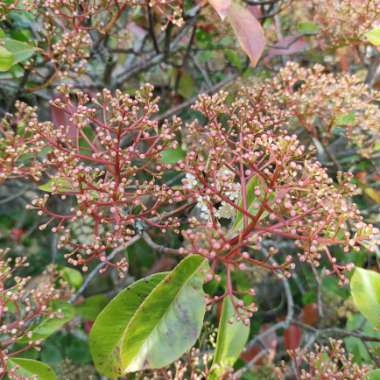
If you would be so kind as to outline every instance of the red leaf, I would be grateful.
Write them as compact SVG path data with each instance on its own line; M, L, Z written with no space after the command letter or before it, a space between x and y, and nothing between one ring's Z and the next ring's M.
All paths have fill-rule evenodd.
M264 349L267 351L265 355L261 359L257 361L257 365L263 362L265 357L265 362L271 363L274 359L276 354L278 341L277 334L273 331L272 331L260 338L261 344L256 344L245 351L241 354L241 358L247 362L251 361L254 358ZM267 324L261 326L259 334L267 330L271 326Z
M311 326L313 326L318 322L319 318L318 308L316 304L314 303L305 305L304 306L301 317L302 321L307 324Z
M284 344L286 349L289 350L293 350L297 349L300 345L302 337L302 332L299 326L293 324L288 327L288 328L284 330Z
M25 233L25 231L23 229L19 228L13 228L11 231L10 235L11 239L18 243L20 243L20 242L22 238Z
M85 321L84 324L84 331L88 334L89 334L94 323L93 321Z
M52 121L54 125L54 126L58 127L62 125L66 126L66 132L67 134L70 138L74 145L75 144L76 144L78 138L77 135L78 134L77 127L70 121L68 116L63 109L57 107L53 104L50 106L51 110Z
M255 66L262 55L265 45L265 39L264 32L260 24L248 8L237 3L233 2L229 8L228 13L228 19L239 41L242 48L250 58L252 65Z
M304 51L307 47L307 43L304 37L300 36L286 36L280 40L269 49L267 57L268 60L275 56L290 55L298 53Z
M248 5L247 7L250 12L258 19L262 17L263 15L263 13L261 9L261 6L257 5Z
M139 41L144 39L148 32L140 26L134 22L132 21L127 24L126 29L136 37Z
M219 15L222 20L224 20L228 14L232 1L230 0L209 0L209 2Z

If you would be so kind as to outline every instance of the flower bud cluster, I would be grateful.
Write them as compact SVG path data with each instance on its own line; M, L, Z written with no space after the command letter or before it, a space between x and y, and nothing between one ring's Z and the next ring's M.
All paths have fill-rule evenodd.
M24 103L16 102L16 110L13 115L9 114L5 115L0 122L0 183L7 179L31 177L34 180L40 180L42 167L38 159L38 154L44 145L35 137L30 128L29 124L33 124L37 121L36 109L28 106Z
M206 123L195 121L187 126L188 140L187 158L179 166L188 175L184 180L184 189L200 207L202 212L199 218L195 214L190 221L190 228L183 232L188 242L183 251L202 254L213 262L246 270L252 264L289 275L294 266L294 257L288 256L279 265L269 265L266 258L259 259L257 253L266 239L274 240L279 238L292 241L300 250L299 259L317 267L324 256L331 263L332 271L342 276L347 267L338 265L328 249L336 245L342 246L345 251L356 250L369 241L375 245L377 230L371 225L365 224L357 208L349 199L357 191L352 184L350 175L346 174L340 183L334 183L320 164L306 155L305 150L296 137L287 133L293 110L277 107L259 109L269 101L262 93L244 90L237 94L235 101L229 102L226 93L221 92L213 96L201 96L194 108L206 118ZM236 184L233 190L241 192L231 197L231 178ZM228 217L219 211L229 205ZM232 210L235 215L231 222Z
M303 127L313 137L319 139L324 143L328 143L333 135L338 135L343 133L350 142L360 149L363 155L369 155L373 150L379 138L380 132L379 122L380 116L380 110L377 104L380 98L380 92L371 89L355 75L345 74L336 75L331 73L327 73L322 65L316 65L311 68L304 68L295 62L291 62L281 69L277 76L261 84L255 86L247 91L247 96L252 96L253 92L260 92L271 94L272 102L271 110L275 108L286 109L292 114L291 128Z
M18 271L28 266L25 257L19 257L14 260L8 258L5 250L0 250L0 377L2 377L6 372L11 379L16 379L16 375L8 366L8 358L14 354L19 353L34 347L38 347L40 343L33 335L30 328L33 323L37 322L42 318L59 317L59 311L53 311L50 305L51 301L56 300L60 298L60 292L54 287L55 279L53 271L48 271L39 278L37 284L30 277L21 277L17 275ZM23 337L23 344L20 349L20 343L16 349L14 344L20 341Z
M313 351L299 356L296 352L291 355L293 356L297 355L297 361L301 356L303 362L307 363L307 369L301 369L299 376L300 380L307 380L327 378L338 380L354 380L367 378L370 370L370 367L366 365L361 365L355 362L352 354L347 354L345 350L343 341L330 339L328 346L324 346L316 345Z
M180 120L174 119L172 123L165 122L161 125L152 117L157 111L157 99L153 99L152 86L146 85L133 96L116 91L114 96L107 89L92 97L80 91L71 91L66 87L61 88L62 97L54 102L54 106L63 110L68 115L68 125L43 124L35 121L31 127L35 135L52 149L44 162L50 177L48 193L33 201L32 207L37 208L42 216L44 214L50 218L41 228L51 226L53 231L60 234L59 247L69 249L68 257L71 264L83 266L86 271L88 262L95 258L105 262L107 251L128 243L130 239L147 227L159 229L165 231L168 227L178 229L179 225L178 221L169 215L165 217L165 210L170 211L175 204L182 201L183 197L180 191L165 183L162 175L175 166L162 162L162 151L177 148L176 133ZM54 209L54 196L60 197L67 206L62 212ZM119 266L125 270L127 262L121 262Z
M365 33L369 31L378 25L380 17L380 0L311 0L309 7L309 12L311 20L315 22L319 28L318 36L323 38L324 44L329 47L333 46L352 45L362 44L365 40Z

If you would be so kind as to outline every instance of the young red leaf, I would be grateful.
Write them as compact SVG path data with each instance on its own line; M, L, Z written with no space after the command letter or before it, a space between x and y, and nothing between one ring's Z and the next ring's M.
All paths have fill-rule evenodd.
M303 51L307 48L307 43L304 37L300 36L289 35L281 39L270 48L268 52L267 59L268 60L275 56L282 56L282 55L286 56L299 53Z
M222 20L224 20L228 14L232 1L230 0L209 0L209 2L211 5L216 11Z
M304 305L304 306L301 317L302 321L307 324L313 326L318 322L319 318L318 308L316 304L314 303L313 303L311 304Z
M293 350L297 349L300 345L302 337L302 332L299 326L293 324L288 327L288 328L284 330L284 344L286 349L289 350Z
M265 46L265 39L264 32L259 22L249 10L248 8L237 3L232 3L228 11L228 19L239 41L242 48L247 54L251 60L252 66L256 66L256 65L262 54Z

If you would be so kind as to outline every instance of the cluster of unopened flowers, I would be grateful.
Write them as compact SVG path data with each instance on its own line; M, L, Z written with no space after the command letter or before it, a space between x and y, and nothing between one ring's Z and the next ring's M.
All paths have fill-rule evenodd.
M9 359L31 348L38 349L41 342L33 333L30 328L32 324L44 318L60 317L62 313L58 310L54 311L51 307L51 302L61 298L61 292L55 287L56 276L53 270L47 270L43 277L44 281L36 284L28 277L20 277L17 272L28 266L25 257L19 257L14 260L8 257L6 250L0 250L0 378L2 378L6 372L10 379L18 378L13 368L9 368ZM18 348L15 348L15 343L20 343Z
M309 137L316 139L327 145L331 142L333 137L344 136L352 146L356 147L362 155L369 156L375 151L380 132L378 120L380 119L380 110L377 104L380 99L380 92L370 88L357 76L345 73L341 74L327 73L325 67L319 64L309 68L305 68L294 62L290 62L273 78L254 84L245 90L245 96L254 97L256 92L269 99L269 109L278 109L287 110L291 119L289 126L290 130L297 131L300 127L305 129Z
M214 273L225 267L229 279L232 270L248 270L253 265L290 277L296 258L317 267L325 256L331 267L327 272L336 273L344 283L346 270L353 266L338 264L330 248L341 245L345 252L376 244L377 229L365 223L351 198L356 192L349 173L338 175L338 183L334 183L320 164L307 154L295 135L288 133L293 127L295 107L275 100L267 84L259 90L242 89L232 102L224 91L212 96L201 95L193 108L203 115L203 123L196 120L185 125L177 118L159 123L155 117L159 109L151 86L146 85L132 96L117 91L113 96L107 89L94 96L64 86L60 88L60 96L52 104L66 115L64 125L38 121L34 111L20 104L16 116L25 126L21 140L13 138L20 124L14 125L5 149L11 164L1 177L30 175L36 180L43 178L45 195L34 200L31 207L47 218L40 229L49 227L59 235L59 248L65 251L69 263L87 270L92 261L99 260L124 271L129 267L125 257L117 263L108 260L108 254L117 247L124 246L148 229L165 234L169 229L184 236L184 243L178 251L178 255L199 254L210 260ZM280 239L292 242L299 250L299 255L282 257L273 246L266 253L263 244L268 240L273 241ZM181 132L185 156L174 163L164 163L165 152L179 150L178 136ZM287 88L295 83L293 77L285 73L295 71L291 64L281 72L275 82ZM302 86L300 94L290 91L282 97L298 96L299 107L308 102L308 97L302 95ZM29 162L22 162L17 145L25 155L30 148ZM232 283L228 282L228 294L235 295ZM191 211L184 225L179 218ZM309 71L300 70L306 83ZM281 77L289 81L289 86L284 86ZM26 113L28 121L17 115ZM315 75L322 76L317 66ZM324 103L334 101L330 96ZM312 78L313 87L318 82Z
M302 0L295 3L302 3L301 7L305 7L308 19L315 23L318 27L317 38L323 47L339 47L347 45L362 45L365 41L365 34L376 26L378 26L380 14L380 0L313 0L306 5Z
M27 11L33 14L35 22L40 24L38 36L34 42L34 47L45 63L44 70L41 70L41 59L36 66L34 62L27 62L24 67L37 77L37 84L28 90L37 90L59 80L78 79L80 76L85 83L88 79L89 59L94 57L94 53L106 36L111 33L118 45L122 46L128 28L118 28L118 20L123 17L131 8L137 11L146 12L148 8L155 16L155 22L165 28L169 23L180 28L184 22L183 16L184 8L183 2L178 0L152 0L148 5L144 2L138 0L85 2L77 0L25 0L27 1L6 2L0 1L0 18L6 19L10 12L23 12ZM133 24L133 16L129 22Z
M291 353L299 368L301 365L301 361L307 364L307 368L300 369L299 378L302 380L307 380L327 378L337 380L354 380L367 378L371 368L368 365L355 363L352 354L348 354L345 350L343 341L330 339L327 345L316 345L312 351L306 354L302 354L297 351Z

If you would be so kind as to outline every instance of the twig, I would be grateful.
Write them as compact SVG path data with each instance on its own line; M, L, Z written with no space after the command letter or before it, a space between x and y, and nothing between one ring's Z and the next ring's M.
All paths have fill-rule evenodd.
M178 255L183 255L180 251L179 249L176 249L162 246L154 242L151 238L147 232L143 232L142 235L143 240L153 249L159 253L169 254Z
M194 103L195 103L199 96L200 95L197 95L182 103L177 106L170 109L162 114L158 115L157 120L161 121L179 113L186 108L190 106ZM240 74L238 73L237 73L233 75L216 84L206 91L205 93L210 94L211 94L221 89L228 84L238 78Z
M248 343L247 351L258 343L262 341L263 338L279 329L287 328L293 320L294 316L294 302L289 282L287 278L284 276L279 280L281 280L285 293L287 301L287 314L285 320L277 323L268 328L268 329L257 335ZM239 379L255 362L256 357L255 357L247 363L240 369L236 372L233 379ZM272 257L269 257L268 260L272 265L279 265Z

